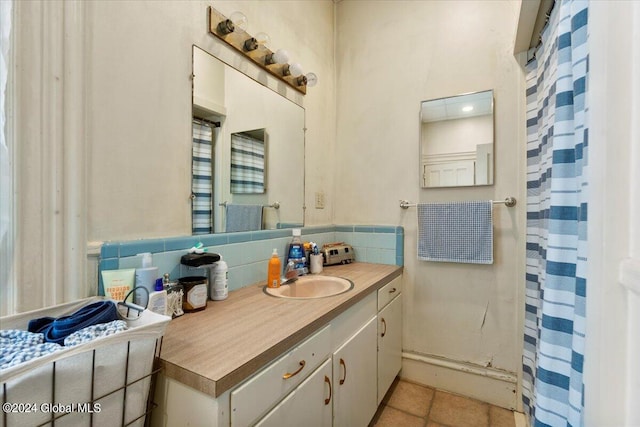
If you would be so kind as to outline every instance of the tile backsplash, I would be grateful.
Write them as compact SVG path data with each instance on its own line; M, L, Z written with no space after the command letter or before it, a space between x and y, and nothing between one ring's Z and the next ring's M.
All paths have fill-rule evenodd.
M211 252L220 254L229 266L229 292L266 279L267 264L273 249L276 249L283 260L287 246L291 239L291 229L280 229L224 234L215 234L168 238L113 242L105 242L102 246L100 254L99 271L127 268L141 268L142 257L137 254L148 252L153 253L153 265L159 267L160 274L169 273L172 279L193 275L205 275L205 271L181 265L180 258L190 248L200 242ZM404 241L404 229L398 226L384 226L333 225L329 226L302 227L302 241L312 241L320 245L335 242L345 242L354 248L356 261L397 265L404 265L403 245ZM103 294L102 280L99 274L99 294Z

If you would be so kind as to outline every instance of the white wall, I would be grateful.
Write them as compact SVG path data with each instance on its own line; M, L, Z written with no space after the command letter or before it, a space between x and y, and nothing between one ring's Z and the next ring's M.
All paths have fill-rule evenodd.
M477 116L461 119L422 123L422 130L420 138L422 145L422 156L427 155L467 152L475 152L477 145L493 143L493 115L485 115L483 116Z
M512 52L519 7L519 2L420 2L380 1L372 2L342 1L337 4L337 136L338 155L336 160L335 223L398 224L405 226L405 301L403 346L406 352L432 360L444 358L473 366L508 371L512 380L520 368L521 362L524 273L524 145L521 130L524 126L522 72ZM419 186L420 101L488 89L495 90L495 185L489 187L421 190ZM501 200L513 195L520 201L515 208L495 207L495 264L488 266L420 262L416 261L416 211L399 209L398 200L436 201L487 199ZM405 360L402 374L423 382L431 382L435 376L428 362L415 368ZM483 393L488 400L492 392L470 388L472 382L449 375L453 382L436 384L466 394ZM516 406L515 384L505 384L495 402L504 406Z
M207 1L134 1L130 2L87 2L89 34L87 64L89 77L87 114L89 151L88 239L94 241L184 235L190 234L190 182L191 48L192 44L216 53L229 48L207 33ZM331 176L317 173L326 167L324 152L332 153L335 132L332 106L334 102L333 77L333 5L331 1L311 2L279 1L222 1L213 5L226 16L239 9L248 17L250 35L264 30L272 37L271 49L284 48L309 71L317 73L320 81L301 101L306 110L306 141L308 164L307 200L312 200L314 188L330 188ZM308 223L329 223L331 210L308 212Z
M587 330L584 373L585 389L585 425L589 427L614 426L640 426L640 408L637 403L640 390L640 369L638 365L640 346L640 256L639 233L640 197L638 184L640 167L640 125L637 118L640 113L640 3L624 1L591 1L589 8L589 45L590 55L589 98L591 126L589 140L590 201L589 206L589 267L587 287Z

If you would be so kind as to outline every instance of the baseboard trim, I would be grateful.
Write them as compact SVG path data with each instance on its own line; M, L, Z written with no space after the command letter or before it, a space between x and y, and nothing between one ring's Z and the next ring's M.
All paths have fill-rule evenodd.
M448 359L431 355L427 355L408 352L403 352L401 377L411 381L466 396L498 406L512 410L516 410L516 399L517 375L496 369Z

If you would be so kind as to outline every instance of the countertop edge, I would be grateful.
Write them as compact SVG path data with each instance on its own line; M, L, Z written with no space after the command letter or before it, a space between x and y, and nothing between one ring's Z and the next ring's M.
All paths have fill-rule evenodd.
M259 371L276 358L295 345L363 299L403 273L403 266L396 266L395 270L381 277L365 289L357 293L334 308L326 312L307 324L303 326L287 337L264 351L249 361L217 380L210 379L175 364L162 359L161 355L160 365L164 368L166 376L208 395L217 398Z

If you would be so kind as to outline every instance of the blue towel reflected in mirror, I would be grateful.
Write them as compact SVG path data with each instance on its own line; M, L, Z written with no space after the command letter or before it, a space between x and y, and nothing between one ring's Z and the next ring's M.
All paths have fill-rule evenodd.
M263 205L256 205L234 204L228 203L226 206L226 214L225 218L226 226L226 232L254 231L262 229Z

